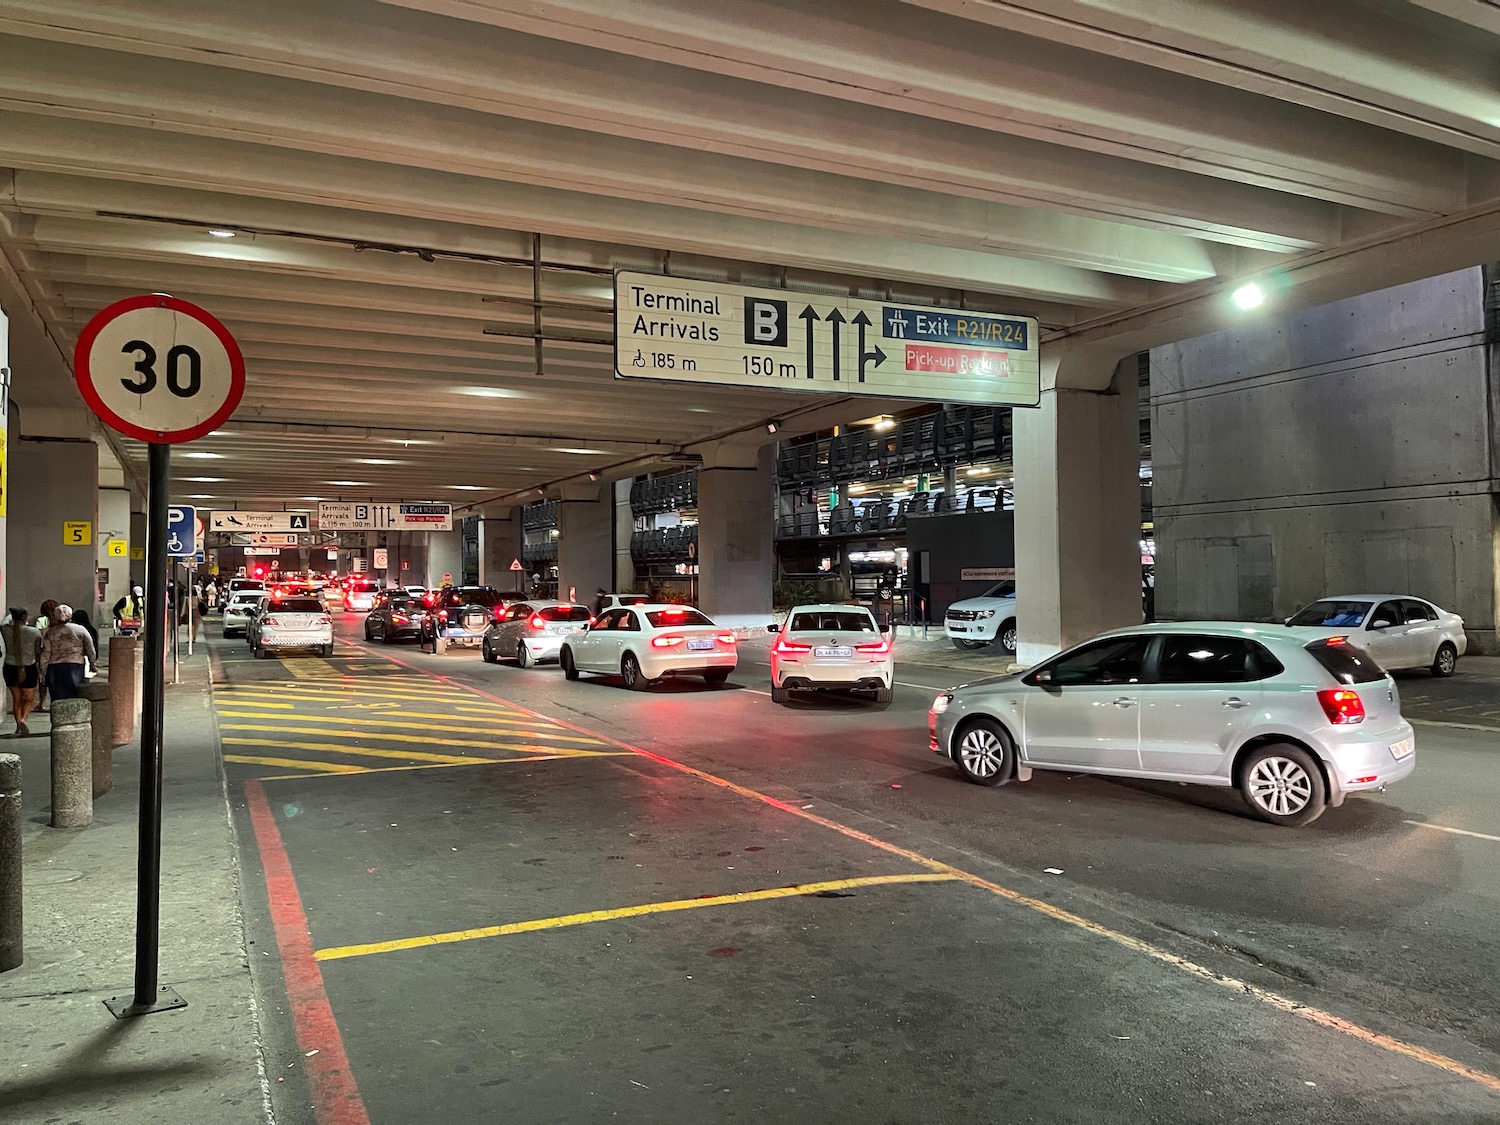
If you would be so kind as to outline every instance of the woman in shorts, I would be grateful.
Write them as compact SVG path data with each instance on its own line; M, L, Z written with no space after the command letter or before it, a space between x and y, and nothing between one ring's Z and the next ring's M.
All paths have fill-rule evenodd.
M15 737L25 737L29 735L27 720L35 706L38 683L38 664L42 635L38 629L28 624L28 611L23 608L12 608L4 628L0 630L0 645L4 651L3 674L11 695L11 711L16 723Z

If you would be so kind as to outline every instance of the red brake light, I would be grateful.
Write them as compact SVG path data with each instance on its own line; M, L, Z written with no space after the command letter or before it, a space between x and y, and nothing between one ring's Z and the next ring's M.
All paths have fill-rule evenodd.
M400 614L392 614L392 622L398 624L404 624L409 623L409 619L407 616Z
M778 638L775 648L779 651L784 652L810 652L813 646L809 644L803 644L787 640L784 634Z
M685 609L680 607L675 607L661 611L663 616L674 617L678 617L685 616Z
M1326 689L1318 692L1318 700L1330 722L1336 725L1350 725L1360 723L1365 718L1365 709L1358 693L1348 689Z
M545 625L544 619L540 613L535 613L528 619L528 626L533 629L543 629Z
M888 639L883 638L877 642L868 642L855 645L856 650L862 652L878 654L884 653L890 651L890 645Z
M438 620L446 621L450 618L447 609L440 609L437 614Z
M324 616L317 619L315 623L318 626L324 626L326 625L331 626L332 622L330 617Z
M717 635L716 639L721 643L728 644L733 644L737 643L737 638L735 634L731 633L722 633Z
M1326 638L1324 644L1331 646L1342 645L1347 643L1347 636L1333 636Z
M262 624L267 626L278 627L282 624L280 622L275 616L268 616L263 619Z
M682 635L660 635L652 639L651 644L653 647L660 648L672 647L683 643L685 639Z

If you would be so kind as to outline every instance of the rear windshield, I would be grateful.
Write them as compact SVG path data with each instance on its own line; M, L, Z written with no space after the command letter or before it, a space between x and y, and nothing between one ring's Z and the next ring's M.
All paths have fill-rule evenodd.
M1306 646L1308 652L1340 683L1351 685L1378 681L1385 678L1385 673L1368 653L1360 648L1346 642L1332 643L1320 640Z
M632 606L646 604L650 601L648 595L638 594L617 594L612 596L617 604L621 606Z
M875 632L874 620L866 613L855 612L821 611L797 613L793 616L788 630L793 632L814 631Z
M348 590L351 593L368 593L373 592L378 589L377 584L372 581L358 581L349 583Z
M264 595L259 591L247 591L243 592L236 592L231 596L229 605L250 605L259 601Z
M323 608L320 602L315 598L299 597L293 597L276 601L275 610L283 612L314 613L321 613Z
M712 626L713 622L695 608L648 611L646 616L650 624L655 628L686 626Z
M420 600L407 596L394 597L389 600L390 609L397 612L423 612L426 608Z
M449 606L462 606L470 604L489 607L501 604L503 600L500 594L488 587L450 589L441 598L442 604Z
M1372 604L1368 601L1348 600L1326 600L1312 603L1291 618L1288 624L1294 626L1318 626L1338 628L1356 627L1362 623Z
M556 622L587 622L592 616L587 607L566 605L562 606L543 607L538 613L545 621Z

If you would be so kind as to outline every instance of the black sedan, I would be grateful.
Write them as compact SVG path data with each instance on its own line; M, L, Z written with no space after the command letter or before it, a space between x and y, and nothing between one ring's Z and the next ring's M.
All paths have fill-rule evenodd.
M429 609L422 600L406 595L402 590L384 592L378 596L374 607L366 618L364 628L366 641L382 640L389 645L407 639L417 639Z

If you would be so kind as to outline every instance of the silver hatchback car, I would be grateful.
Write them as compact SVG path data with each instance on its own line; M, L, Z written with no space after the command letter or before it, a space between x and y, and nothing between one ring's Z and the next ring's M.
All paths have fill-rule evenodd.
M953 689L938 696L929 715L930 748L951 758L967 778L985 786L1029 778L1034 768L1238 787L1252 811L1270 822L1290 826L1307 824L1352 793L1379 788L1412 774L1416 759L1413 727L1402 718L1395 682L1365 652L1324 630L1231 623L1176 623L1134 627L1100 635L1019 674Z

